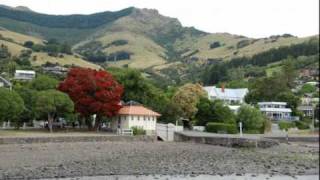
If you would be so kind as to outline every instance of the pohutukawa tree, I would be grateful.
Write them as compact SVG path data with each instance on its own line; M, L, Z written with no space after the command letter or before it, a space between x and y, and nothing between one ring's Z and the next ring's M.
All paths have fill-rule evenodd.
M92 115L96 114L96 119L94 128L97 129L100 125L102 116L110 117L116 115L118 111L121 107L120 103L121 97L123 93L123 88L108 72L101 70L97 70L82 68L74 68L69 71L66 79L60 83L58 89L63 92L67 93L73 101L75 105L75 110L80 113L84 117L88 117Z

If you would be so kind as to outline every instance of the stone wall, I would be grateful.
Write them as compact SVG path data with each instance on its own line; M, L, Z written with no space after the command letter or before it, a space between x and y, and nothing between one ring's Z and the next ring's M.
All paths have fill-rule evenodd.
M180 142L187 142L200 143L207 144L224 146L229 147L253 147L266 148L277 145L280 143L278 141L269 139L261 138L252 138L238 137L224 136L226 137L220 136L215 137L213 136L209 136L211 137L205 136L189 136L185 134L177 132L174 135L174 140Z

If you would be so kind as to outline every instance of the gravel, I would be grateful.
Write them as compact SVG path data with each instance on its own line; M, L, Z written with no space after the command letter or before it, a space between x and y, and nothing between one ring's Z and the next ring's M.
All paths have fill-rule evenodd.
M75 142L73 143L53 143L31 144L14 144L0 145L0 179L54 178L87 176L118 175L198 175L202 174L211 175L227 175L234 174L238 175L253 174L286 175L290 176L303 175L319 175L319 146L315 145L293 144L283 144L267 149L253 148L249 149L245 148L230 148L203 144L155 142Z

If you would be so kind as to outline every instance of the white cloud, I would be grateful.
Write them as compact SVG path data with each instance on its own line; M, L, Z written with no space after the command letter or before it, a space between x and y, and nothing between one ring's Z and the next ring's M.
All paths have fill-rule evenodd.
M288 33L299 36L306 36L318 34L319 30L319 0L184 0L93 0L11 0L1 0L0 4L4 4L13 6L24 5L38 12L53 14L87 14L109 10L119 10L131 6L142 8L151 8L158 9L161 14L168 16L177 18L186 26L193 26L201 30L209 32L226 32L244 35L251 37L264 37L272 35Z

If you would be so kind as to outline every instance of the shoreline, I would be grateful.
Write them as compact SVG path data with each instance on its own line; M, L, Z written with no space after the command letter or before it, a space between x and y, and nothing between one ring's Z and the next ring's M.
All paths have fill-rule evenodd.
M234 148L202 144L179 142L124 142L111 141L107 142L79 142L57 143L15 144L4 144L0 145L0 179L33 179L95 176L126 175L135 175L133 176L158 174L169 175L175 175L179 174L186 175L225 175L236 174L240 175L251 174L268 174L273 176L278 175L296 176L301 175L314 175L319 173L319 146L315 144L311 146L306 146L298 144L282 144L269 148L264 149L260 148Z

